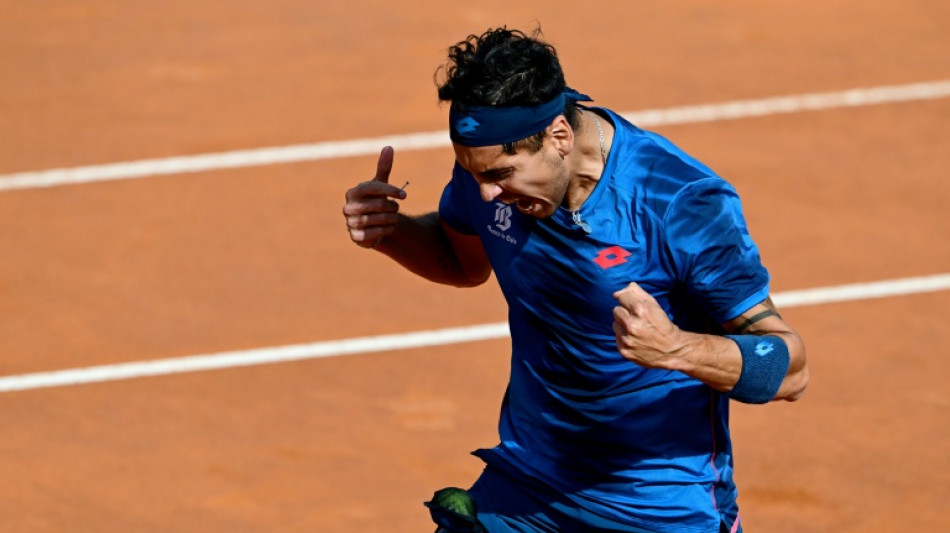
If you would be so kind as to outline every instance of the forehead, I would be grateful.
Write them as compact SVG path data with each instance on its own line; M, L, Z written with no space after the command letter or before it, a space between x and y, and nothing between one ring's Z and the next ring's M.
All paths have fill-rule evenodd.
M510 159L517 156L505 153L500 145L480 147L471 147L453 143L453 148L455 152L457 162L464 168L469 171L475 173L482 173L486 171L503 167L510 166Z

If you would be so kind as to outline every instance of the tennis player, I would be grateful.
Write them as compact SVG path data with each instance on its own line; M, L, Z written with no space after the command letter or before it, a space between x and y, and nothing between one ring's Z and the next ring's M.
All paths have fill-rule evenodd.
M374 178L348 190L343 211L352 241L386 255L409 270L432 281L463 287L483 284L493 271L508 303L512 347L510 381L502 402L497 445L474 452L487 466L469 490L477 509L477 521L441 520L439 531L538 532L742 532L728 419L730 401L758 404L800 398L809 380L802 338L782 319L769 297L769 275L747 228L737 192L727 181L661 136L639 128L608 109L582 104L592 99L567 87L555 49L539 35L501 28L470 36L449 49L448 63L437 71L439 99L451 102L449 123L456 161L437 211L415 217L399 213L398 202L407 192L388 183L393 163L393 149L383 148Z

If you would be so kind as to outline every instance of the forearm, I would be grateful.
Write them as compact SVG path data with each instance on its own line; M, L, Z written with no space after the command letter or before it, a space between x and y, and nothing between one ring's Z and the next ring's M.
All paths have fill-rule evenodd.
M430 281L460 287L474 286L483 283L488 277L488 273L481 269L466 269L465 262L461 260L441 224L437 213L434 212L419 216L409 216L400 214L393 233L382 238L374 249L388 256L410 271Z
M654 298L635 283L631 284L614 294L619 304L614 310L614 330L621 355L640 366L679 371L703 382L718 391L732 394L734 399L751 403L759 403L778 399L797 400L809 382L804 345L797 333L781 319L769 298L722 325L734 338L685 331L673 324ZM768 335L779 339L766 340Z
M742 373L743 367L743 357L737 343L726 337L683 332L684 340L683 347L676 356L665 360L663 366L673 370L678 370L700 381L721 392L728 393L734 388ZM781 338L788 348L789 360L788 370L773 400L797 400L802 394L808 381L808 375L803 344L796 333L789 331L780 332L756 332L757 335L771 335Z

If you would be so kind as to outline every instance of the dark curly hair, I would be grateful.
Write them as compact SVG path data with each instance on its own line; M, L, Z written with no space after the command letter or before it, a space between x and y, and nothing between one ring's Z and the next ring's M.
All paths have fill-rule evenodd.
M542 40L540 28L536 29L530 36L519 30L512 30L502 27L488 30L480 35L472 35L449 48L447 63L437 69L435 76L440 101L451 101L453 105L482 106L531 106L547 102L563 92L566 86L563 72L555 48ZM544 132L504 147L505 151L513 153L515 148L524 146L533 152L541 148ZM565 106L564 114L570 125L576 129L578 125L578 115L575 103L569 100Z

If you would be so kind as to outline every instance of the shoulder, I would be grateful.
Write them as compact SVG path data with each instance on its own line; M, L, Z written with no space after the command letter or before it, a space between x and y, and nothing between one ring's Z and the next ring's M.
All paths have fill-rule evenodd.
M731 187L710 168L662 135L639 128L621 116L611 112L617 133L612 156L616 156L616 165L610 174L614 186L630 192L640 206L647 208L662 218L677 199L708 188Z

